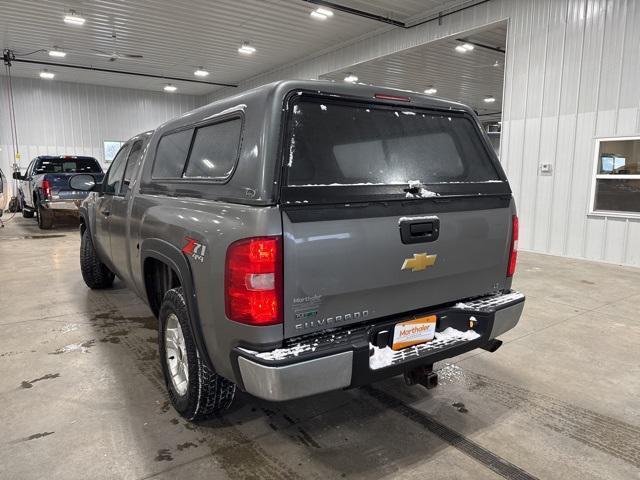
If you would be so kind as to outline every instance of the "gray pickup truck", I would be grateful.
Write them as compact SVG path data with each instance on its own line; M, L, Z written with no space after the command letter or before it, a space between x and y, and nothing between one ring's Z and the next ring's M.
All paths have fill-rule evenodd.
M511 190L501 167L473 112L462 104L412 93L369 86L312 81L282 81L247 91L193 111L124 143L103 180L81 205L81 271L89 288L109 288L116 275L147 302L159 320L160 357L170 397L178 413L191 420L204 418L231 405L236 387L266 400L283 401L361 385L403 373L408 383L434 387L438 382L433 363L480 347L494 352L501 344L497 337L518 324L525 296L510 289L517 256L518 223Z

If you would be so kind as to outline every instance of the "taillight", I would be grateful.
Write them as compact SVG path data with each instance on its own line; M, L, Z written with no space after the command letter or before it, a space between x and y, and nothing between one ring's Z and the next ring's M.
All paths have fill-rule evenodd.
M269 237L256 237L239 240L231 244L227 249L225 269L225 305L226 315L230 320L251 325L274 325L282 322L282 240L279 235Z
M51 186L50 182L46 179L45 178L42 182L41 186L44 199L51 199Z
M515 214L512 217L512 231L511 244L507 274L508 277L512 277L514 275L516 268L518 245L519 227L518 218Z

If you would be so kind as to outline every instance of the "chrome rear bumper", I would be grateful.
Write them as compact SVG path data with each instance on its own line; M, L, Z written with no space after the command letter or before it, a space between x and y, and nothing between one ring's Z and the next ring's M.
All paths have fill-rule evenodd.
M238 358L240 371L246 391L257 397L274 401L282 401L309 396L316 394L348 387L351 383L352 375L353 352L349 351L279 367L263 365L243 357Z
M72 213L77 213L81 202L81 200L50 200L42 203L43 207L47 209L52 211L56 211Z
M380 330L393 328L396 323L407 318L390 319L374 324L346 327L326 334L301 337L287 347L265 352L258 352L243 348L236 348L233 353L236 357L241 388L254 396L273 401L285 401L349 387L359 386L400 374L419 365L428 365L490 344L496 337L513 328L518 322L524 307L524 296L516 292L488 296L432 311L441 321L439 332L449 326L456 329L462 334L396 351L387 364L371 366L370 357L373 351L371 341ZM471 320L476 326L472 335L464 335Z

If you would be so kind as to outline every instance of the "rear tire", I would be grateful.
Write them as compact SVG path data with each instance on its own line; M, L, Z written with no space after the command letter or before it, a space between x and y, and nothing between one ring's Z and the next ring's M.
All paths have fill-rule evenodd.
M108 267L101 262L93 245L89 230L87 227L82 234L80 252L80 263L82 276L86 285L92 289L102 289L110 287L113 283L115 275L110 271Z
M40 229L51 229L53 225L53 216L51 212L45 209L41 205L37 205L37 215L38 225Z
M159 350L165 381L171 402L180 415L191 421L203 420L226 409L231 405L235 394L236 384L222 377L206 365L198 352L190 326L188 310L185 301L182 288L175 288L166 292L159 312Z

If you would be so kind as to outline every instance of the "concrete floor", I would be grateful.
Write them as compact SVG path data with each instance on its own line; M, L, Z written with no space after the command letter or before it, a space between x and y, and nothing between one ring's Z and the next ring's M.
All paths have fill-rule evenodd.
M0 479L202 478L261 479L391 478L478 479L504 478L640 479L640 270L522 252L515 287L528 295L525 313L518 327L504 336L505 344L497 353L473 352L439 365L441 384L435 391L406 386L399 377L362 389L338 392L283 404L271 404L240 394L236 407L224 417L196 427L180 418L168 403L160 372L153 319L148 309L119 282L108 291L94 292L85 287L79 271L79 236L73 227L40 232L34 220L14 219L0 233Z

